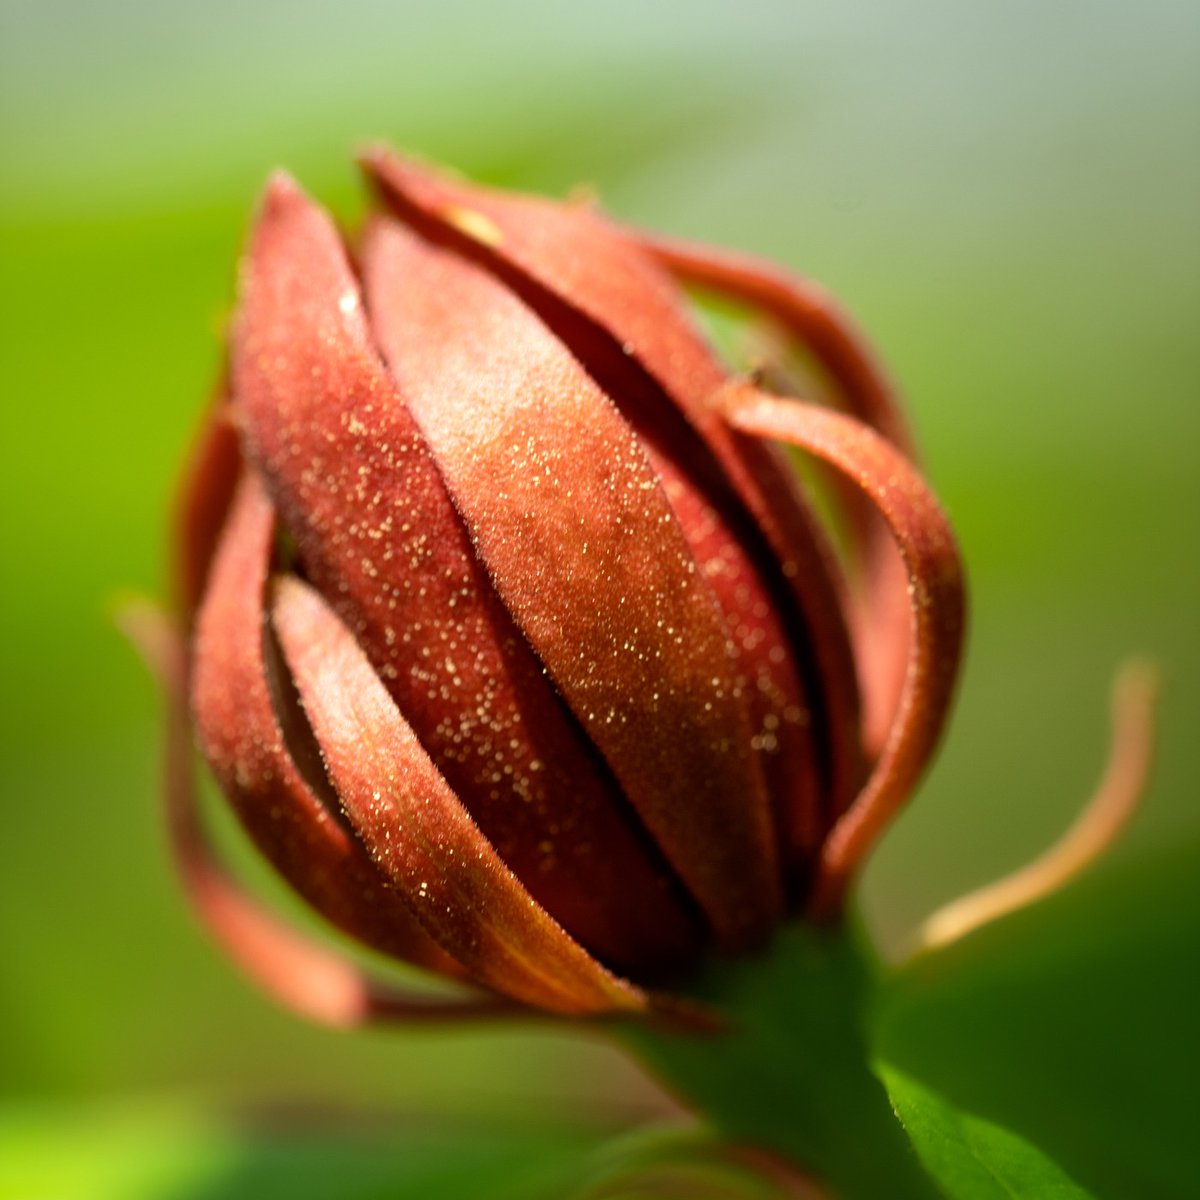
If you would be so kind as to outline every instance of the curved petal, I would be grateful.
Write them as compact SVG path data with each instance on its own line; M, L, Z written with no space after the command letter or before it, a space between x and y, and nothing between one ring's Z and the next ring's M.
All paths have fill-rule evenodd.
M721 397L729 423L743 433L785 441L819 457L855 483L878 509L890 529L908 573L912 631L908 667L897 714L872 775L847 812L834 827L824 845L811 907L820 915L837 909L850 876L916 783L933 752L950 705L960 656L965 622L965 590L962 568L953 534L943 511L920 475L888 441L857 421L814 405L768 396L745 385L734 385Z
M392 211L408 226L476 261L518 295L566 345L617 406L648 448L678 465L745 553L784 623L789 651L798 655L808 704L816 705L814 743L827 758L821 765L836 808L847 800L860 781L858 697L836 563L787 463L771 448L732 437L709 402L726 375L689 322L682 296L669 277L612 225L586 209L459 184L380 149L365 156L362 163ZM796 755L806 754L805 739L797 738Z
M738 692L727 629L656 476L631 428L563 346L515 296L479 267L391 222L376 224L363 252L368 303L387 358L495 584L561 693L611 767L625 794L726 945L737 946L764 936L780 915L780 878L767 802L753 756L744 698Z
M256 477L247 474L241 482L210 575L209 584L196 621L191 672L191 698L201 749L237 815L259 849L302 896L337 927L388 954L450 974L459 973L456 964L429 940L406 907L387 888L383 878L332 807L313 791L320 764L305 777L295 759L273 701L264 641L265 590L275 525L274 510Z
M499 997L444 999L407 992L371 977L332 950L304 938L269 913L224 870L203 827L198 809L187 706L186 665L183 638L160 609L145 604L122 612L121 624L163 689L167 717L164 766L168 835L188 899L204 926L251 980L280 1004L305 1018L341 1028L387 1020L446 1021L509 1015L521 1011Z
M775 319L814 356L840 389L849 414L882 434L910 459L914 457L914 443L894 388L878 358L840 303L822 287L751 255L636 231L630 233L638 244L681 281L754 306Z
M749 558L728 527L683 472L652 446L643 444L649 463L658 477L703 578L712 592L731 636L738 688L743 692L750 721L750 747L760 765L775 822L789 899L802 891L810 858L827 829L830 813L816 732L821 723L808 694L781 617Z
M1099 859L1123 833L1139 807L1150 773L1154 753L1156 708L1160 684L1159 671L1149 662L1134 660L1124 665L1114 681L1111 703L1111 738L1107 763L1099 783L1073 823L1058 840L1031 861L1010 874L954 900L930 915L918 930L915 953L932 952L963 938L980 928L1039 901L1059 890Z
M191 622L200 603L220 533L225 521L241 469L241 458L236 431L230 419L226 398L222 395L207 415L189 457L177 503L174 583L177 593L176 599L187 622Z
M232 357L233 395L251 459L261 465L309 579L336 605L439 769L507 865L562 926L612 966L646 975L688 958L699 944L700 923L665 861L624 805L610 772L559 697L499 596L449 496L439 466L371 341L356 280L332 222L291 181L277 177L268 190L245 262Z
M344 810L377 863L435 939L479 981L518 1000L562 1013L640 1012L648 1008L645 993L608 972L551 919L496 854L422 748L353 637L315 591L290 576L276 580L272 617L284 654Z
M838 301L820 286L750 255L639 232L634 235L642 246L681 281L755 307L781 324L822 366L838 388L847 413L875 429L915 462L915 444L892 384L876 355ZM878 756L900 700L909 651L907 644L908 609L907 580L892 549L889 531L862 497L847 486L840 496L849 517L854 549L867 584L855 621L855 644L864 703L864 746L872 759Z

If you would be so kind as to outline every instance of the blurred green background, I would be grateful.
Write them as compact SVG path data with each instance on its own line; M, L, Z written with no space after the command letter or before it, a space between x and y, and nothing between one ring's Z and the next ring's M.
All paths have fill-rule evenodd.
M1090 886L1138 905L1187 905L1181 928L1195 930L1200 890L1167 886L1164 860L1200 865L1200 386L1200 7L1191 0L1112 3L827 2L383 3L0 0L0 350L7 425L0 443L3 656L0 908L0 1102L8 1113L64 1105L73 1115L258 1099L320 1108L340 1101L397 1107L417 1118L505 1113L560 1121L598 1106L615 1126L663 1103L635 1069L597 1040L564 1029L338 1035L305 1027L254 995L197 933L166 865L155 780L159 730L156 694L110 619L122 591L162 592L165 513L179 462L215 372L242 232L266 172L284 164L343 217L360 211L353 148L378 136L489 181L558 193L584 181L623 219L771 255L832 287L873 335L909 396L931 475L958 526L973 582L971 647L956 716L937 768L870 868L864 902L873 927L893 945L934 905L1021 862L1063 829L1098 775L1107 739L1107 681L1123 654L1148 651L1166 670L1160 763L1143 814Z

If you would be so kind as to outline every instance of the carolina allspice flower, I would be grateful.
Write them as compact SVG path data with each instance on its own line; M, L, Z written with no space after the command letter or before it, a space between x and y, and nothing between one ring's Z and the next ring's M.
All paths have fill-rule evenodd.
M274 868L327 920L368 947L477 987L487 999L454 1012L514 1002L567 1014L641 1013L665 1006L659 992L709 951L734 952L761 944L789 914L836 919L848 881L934 751L951 695L963 631L963 587L956 547L943 514L912 462L912 445L885 379L845 317L819 289L750 259L634 234L584 206L484 191L377 150L363 161L380 203L353 244L288 177L270 181L244 257L225 388L207 424L184 488L179 579L189 638L183 678L201 751L242 824ZM211 926L264 985L310 1013L343 1023L386 1013L444 1012L449 1001L410 999L280 926L237 887L204 837L178 742L172 827L191 895ZM768 394L730 373L699 333L681 284L712 292L773 323L824 371L839 409ZM831 469L827 499L843 531L840 556L778 443L792 443Z

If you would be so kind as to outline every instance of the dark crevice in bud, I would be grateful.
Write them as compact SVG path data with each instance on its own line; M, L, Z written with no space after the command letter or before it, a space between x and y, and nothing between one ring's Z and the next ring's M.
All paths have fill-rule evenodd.
M688 895L688 915L698 929L704 928L704 920L701 916L703 905L692 900L690 892L671 892L666 885L668 876L674 889L677 877L686 882L677 884L680 889L689 887L689 878L686 872L664 847L672 845L670 837L662 835L661 828L656 828L653 819L644 816L637 803L636 781L626 790L629 779L621 774L623 765L628 773L631 761L638 768L629 773L635 776L642 765L635 757L630 757L627 743L625 748L619 748L613 761L607 754L612 745L611 740L605 745L604 730L596 730L590 704L579 705L577 696L574 703L559 683L555 668L561 663L544 658L535 637L529 635L523 627L520 617L515 617L509 608L510 598L506 598L503 586L493 572L494 565L476 537L479 531L474 529L454 487L447 487L449 502L472 542L475 567L487 573L487 587L515 621L511 636L520 637L524 648L539 666L538 689L549 687L558 704L560 717L571 727L572 739L587 746L590 768L588 774L595 776L606 796L606 805L629 832L636 835L638 858L648 858L660 887L660 899L665 902L677 896ZM373 290L369 277L365 284L366 303L374 345L385 362L389 362L396 381L419 430L424 430L420 423L423 403L426 418L431 415L427 391L422 391L422 380L437 379L439 368L444 362L444 356L434 353L435 361L421 361L417 354L419 366L410 361L413 349L402 350L403 340L396 342L395 329L428 329L428 324L411 311L401 320L381 298L389 290L385 283ZM593 394L613 427L622 430L623 446L630 435L628 424L610 409L606 398L596 394L591 381L576 362L570 360L568 351L537 316L512 295L510 289L503 289L504 303L521 309L526 330L539 330L535 336L548 346L552 346L559 361L570 362L571 370L582 386L586 382L589 394ZM606 620L603 606L596 612L589 603L583 629L578 630L581 644L587 641L590 629ZM412 284L402 272L396 278L404 278L403 292L410 295L443 291L426 278L422 284ZM499 284L474 264L470 264L469 270L481 283L486 280L485 291L499 295ZM643 957L642 961L655 966L670 967L671 963L685 960L685 954L660 953L657 960ZM404 230L403 235L412 251L419 244L426 247L426 252L433 250L433 244L411 230ZM467 261L442 247L436 247L435 253L445 262L457 263L456 270L461 271ZM431 448L433 466L444 485L446 477L435 438ZM480 313L473 305L463 301L461 295L450 305L451 311ZM372 263L378 267L380 260L377 245L365 252L368 277L371 273ZM378 233L385 228L390 230L390 235L400 234L401 226L391 221L377 223L371 232ZM637 696L632 692L625 692L617 707L637 708ZM625 971L640 979L644 979L632 962L622 961ZM660 713L661 728L670 728L673 732L678 723ZM668 785L685 777L685 770L678 764ZM513 570L519 571L523 568L510 559L506 567L509 572L508 579L511 584ZM696 795L680 787L680 800L696 800ZM680 820L696 826L701 823L680 811ZM467 792L462 792L463 803L472 809L472 799ZM643 924L653 917L661 919L662 913L647 912ZM611 966L610 961L600 949L588 946ZM440 337L431 337L426 344L433 347L439 346ZM727 789L727 794L740 794L743 788L736 787ZM455 373L454 380L459 389L467 387ZM739 869L749 870L749 859L739 863ZM724 653L725 640L718 641L718 653ZM454 288L448 286L444 290L445 294L454 295ZM397 357L397 361L390 361L389 348ZM623 884L617 877L612 883L618 888ZM677 874L667 875L672 863ZM631 581L631 587L641 582L641 577ZM524 882L529 883L528 877L518 870ZM659 497L659 504L666 505L666 497ZM641 906L648 904L646 896L641 897ZM392 336L386 335L385 328L392 328ZM503 403L498 395L494 399L498 405ZM516 329L511 329L511 337L517 337ZM457 344L457 337L450 337L450 342ZM694 945L697 939L690 936L689 941ZM677 902L672 902L671 908L678 908ZM571 589L567 583L564 595ZM587 945L586 938L576 934ZM710 614L716 616L715 606ZM680 805L680 809L685 810L685 803ZM647 850L654 850L648 857ZM502 569L499 577L505 577ZM655 703L660 700L655 694Z
M612 951L604 952L574 931L559 906L545 898L541 901L551 915L606 967L644 986L658 986L674 982L682 971L696 963L707 924L699 906L671 868L662 851L615 778L611 769L547 673L540 678L561 712L563 723L571 728L588 769L606 795L609 804L660 881L663 902L683 916L691 937L678 945L676 954L662 948L653 956L624 957ZM263 645L268 687L287 751L307 784L340 826L358 841L360 836L346 816L334 786L329 779L324 759L269 620L264 624ZM334 589L322 588L308 571L293 537L281 523L276 533L275 564L311 584L347 619L351 629L359 627L357 607ZM446 761L443 747L421 734L422 721L411 726L418 741L443 775L449 765L451 779L458 774L454 764ZM384 677L385 685L406 717L415 715L402 704L402 693L393 678ZM469 814L480 803L474 789L466 788L458 794ZM359 639L365 653L378 670L387 661L373 653L372 638ZM525 886L539 890L531 872L515 872ZM482 560L476 559L480 575L479 586L492 586ZM536 656L519 626L513 623L511 633ZM596 896L596 905L611 904L612 897Z
M283 738L285 749L306 784L337 824L357 839L357 834L345 814L335 789L329 779L319 745L306 715L297 689L286 664L270 618L263 612L262 645L266 683L272 707ZM380 888L387 886L381 876Z
M436 220L394 190L379 186L378 195L399 220L427 240L484 268L522 300L566 347L641 439L661 457L673 462L714 509L747 552L777 610L805 686L817 730L814 740L823 792L828 792L833 771L831 756L832 739L824 734L828 720L822 704L821 675L811 648L807 623L799 610L778 559L764 533L735 490L714 453L646 367L620 343L608 329L492 249L448 224Z
M272 551L272 565L275 572L282 573L297 574L307 579L300 558L298 546L294 537L281 522L276 528L274 544Z
M233 356L235 386L247 456L256 463L296 549L292 569L316 586L355 637L426 753L497 852L546 911L606 965L639 978L696 958L705 940L706 923L548 676L502 601L446 488L442 473L389 380L369 324L341 304L356 283L341 236L296 189L276 188L268 199L248 260ZM324 764L293 693L276 688L281 725L307 730L307 749L292 747L324 805L341 817L339 801L324 784ZM459 682L453 665L425 662L439 628L473 649ZM496 775L512 737L514 753L535 764L528 791ZM388 518L413 524L409 545ZM339 314L329 326L322 325L331 309Z
M493 618L504 622L495 643L519 642L521 650L542 666L536 685L545 690L565 730L572 735L572 752L580 757L577 765L594 781L659 882L663 905L680 916L688 932L675 951L661 947L651 956L622 957L618 952L593 945L554 901L541 894L533 867L520 871L506 856L506 863L558 922L606 967L642 985L656 986L673 981L681 970L696 961L710 928L698 904L678 877L578 717L559 690L519 624L510 617L484 563L472 545L473 589L494 596ZM423 710L408 703L404 681L381 649L383 639L372 616L337 586L337 573L326 566L311 570L294 536L281 521L276 532L275 567L287 570L314 586L352 630L426 753L454 787L465 808L487 833L494 820L480 807L487 804L482 783L474 784L461 763L447 759L447 746L432 737ZM288 750L302 776L339 824L359 840L327 775L323 757L268 620L264 632L264 653L271 696ZM447 501L470 541L466 522L443 481ZM600 909L612 904L612 896L596 895L595 902ZM428 454L428 465L441 478L435 455ZM270 476L266 477L267 489L275 493Z
M682 916L689 936L673 950L661 948L652 956L621 957L620 953L593 945L550 897L540 897L539 902L577 941L606 967L640 985L659 986L674 982L697 963L709 926L699 906L672 869L660 847L625 794L610 767L547 672L540 679L561 714L562 723L575 735L576 752L581 754L584 767L603 792L609 805L661 884L663 905ZM357 839L357 833L347 821L339 799L327 775L323 757L269 623L265 636L269 682L289 753L320 800ZM459 798L466 810L485 831L491 823L479 810L483 791L466 785L455 763L446 761L445 748L429 736L419 715L403 703L403 691L394 677L380 676L425 752L444 776L460 785ZM370 628L370 620L360 620L357 605L311 576L300 557L295 558L293 573L311 583L352 628ZM388 661L376 652L373 638L357 637L364 653L378 671ZM541 892L533 870L519 871L506 858L506 864L534 894ZM514 621L510 633L535 659L538 655ZM612 896L595 895L599 908L612 903ZM492 586L482 561L476 560L487 587ZM566 797L561 797L565 815L569 810Z

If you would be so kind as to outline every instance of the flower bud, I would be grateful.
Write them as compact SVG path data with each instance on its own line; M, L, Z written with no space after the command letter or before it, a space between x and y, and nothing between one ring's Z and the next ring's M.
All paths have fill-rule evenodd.
M471 188L378 150L363 159L378 205L352 244L288 177L270 181L245 253L225 384L185 481L179 577L188 630L186 684L198 743L224 794L262 854L323 917L365 945L519 1003L565 1013L639 1012L704 954L759 946L788 915L836 916L849 878L932 754L951 694L963 626L962 572L945 518L911 461L911 445L886 381L844 316L817 288L747 259L640 236L583 207ZM840 410L768 394L728 371L697 330L683 284L719 294L780 327L826 374ZM294 943L257 917L211 857L192 814L176 820L193 897L234 951L288 968ZM844 533L840 557L778 442L794 444L831 469L825 504Z

